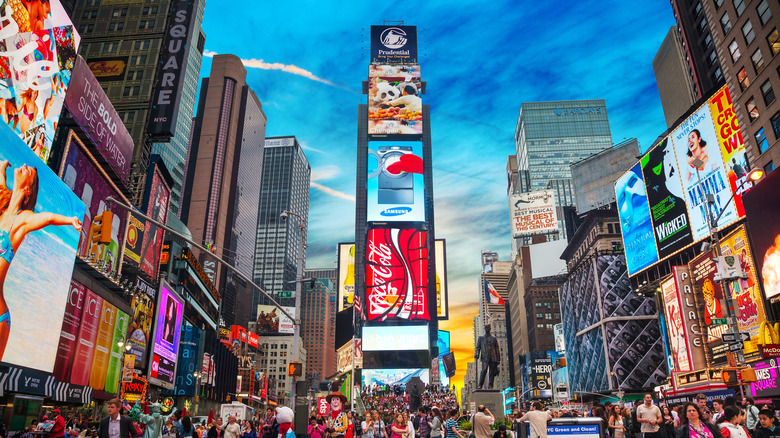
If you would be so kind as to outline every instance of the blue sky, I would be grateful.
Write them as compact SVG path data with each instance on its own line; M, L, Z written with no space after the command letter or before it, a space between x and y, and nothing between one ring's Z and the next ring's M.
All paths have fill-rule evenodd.
M357 105L365 102L360 83L367 79L370 25L393 19L417 26L422 79L428 83L423 103L431 105L431 116L436 238L447 238L450 308L453 318L441 328L451 330L459 370L453 382L459 387L473 347L471 318L477 313L481 249L497 250L502 260L509 259L510 244L505 172L507 156L515 153L513 135L521 102L605 98L614 142L636 136L643 151L666 129L651 63L667 31L675 24L670 3L661 1L537 2L498 1L350 2L295 1L291 2L241 2L240 10L233 1L208 0L203 24L207 53L232 53L246 61L249 83L260 99L268 119L267 136L295 135L304 146L312 169L307 267L333 267L336 261L336 242L354 240L354 212ZM209 75L211 60L205 56L201 76Z

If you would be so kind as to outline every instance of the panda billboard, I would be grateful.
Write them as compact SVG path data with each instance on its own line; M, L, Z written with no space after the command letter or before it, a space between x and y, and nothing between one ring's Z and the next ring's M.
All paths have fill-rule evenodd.
M377 65L371 64L369 68L368 123L368 135L422 135L422 101L420 96L422 91L419 65Z

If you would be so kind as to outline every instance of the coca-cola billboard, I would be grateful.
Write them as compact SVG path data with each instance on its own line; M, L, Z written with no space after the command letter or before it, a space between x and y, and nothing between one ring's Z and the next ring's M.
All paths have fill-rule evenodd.
M386 320L392 318L411 320L430 320L428 301L428 250L426 233L418 230L410 229L374 229L369 231L366 253L366 309L369 320Z

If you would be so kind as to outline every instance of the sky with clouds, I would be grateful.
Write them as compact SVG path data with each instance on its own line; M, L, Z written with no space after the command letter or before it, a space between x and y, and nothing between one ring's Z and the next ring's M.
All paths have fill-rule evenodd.
M451 331L459 371L453 381L460 388L467 363L473 354L472 318L477 314L481 249L497 250L502 260L510 258L510 243L505 174L507 156L515 153L513 136L521 102L605 98L614 142L636 136L643 151L666 129L651 62L670 27L676 25L669 2L581 1L548 2L431 0L411 3L363 1L230 2L223 0L208 0L203 24L207 55L232 53L243 59L248 71L248 82L258 96L268 119L267 136L296 135L312 167L308 256L307 267L335 267L337 242L354 240L354 227L357 105L366 101L360 82L367 80L369 27L387 20L403 20L406 25L417 25L422 79L428 83L423 101L431 106L431 124L436 238L446 238L451 319L440 326ZM200 76L209 76L211 57L205 56Z

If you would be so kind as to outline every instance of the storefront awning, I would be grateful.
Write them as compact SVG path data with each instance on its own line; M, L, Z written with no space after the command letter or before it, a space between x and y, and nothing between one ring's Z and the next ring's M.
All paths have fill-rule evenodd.
M36 395L52 397L57 383L55 377L51 374L24 368L8 366L8 375L4 376L5 380L3 386L4 389L10 391Z
M53 399L60 402L76 403L89 404L92 400L92 394L93 388L89 387L61 382L58 382L54 392Z

